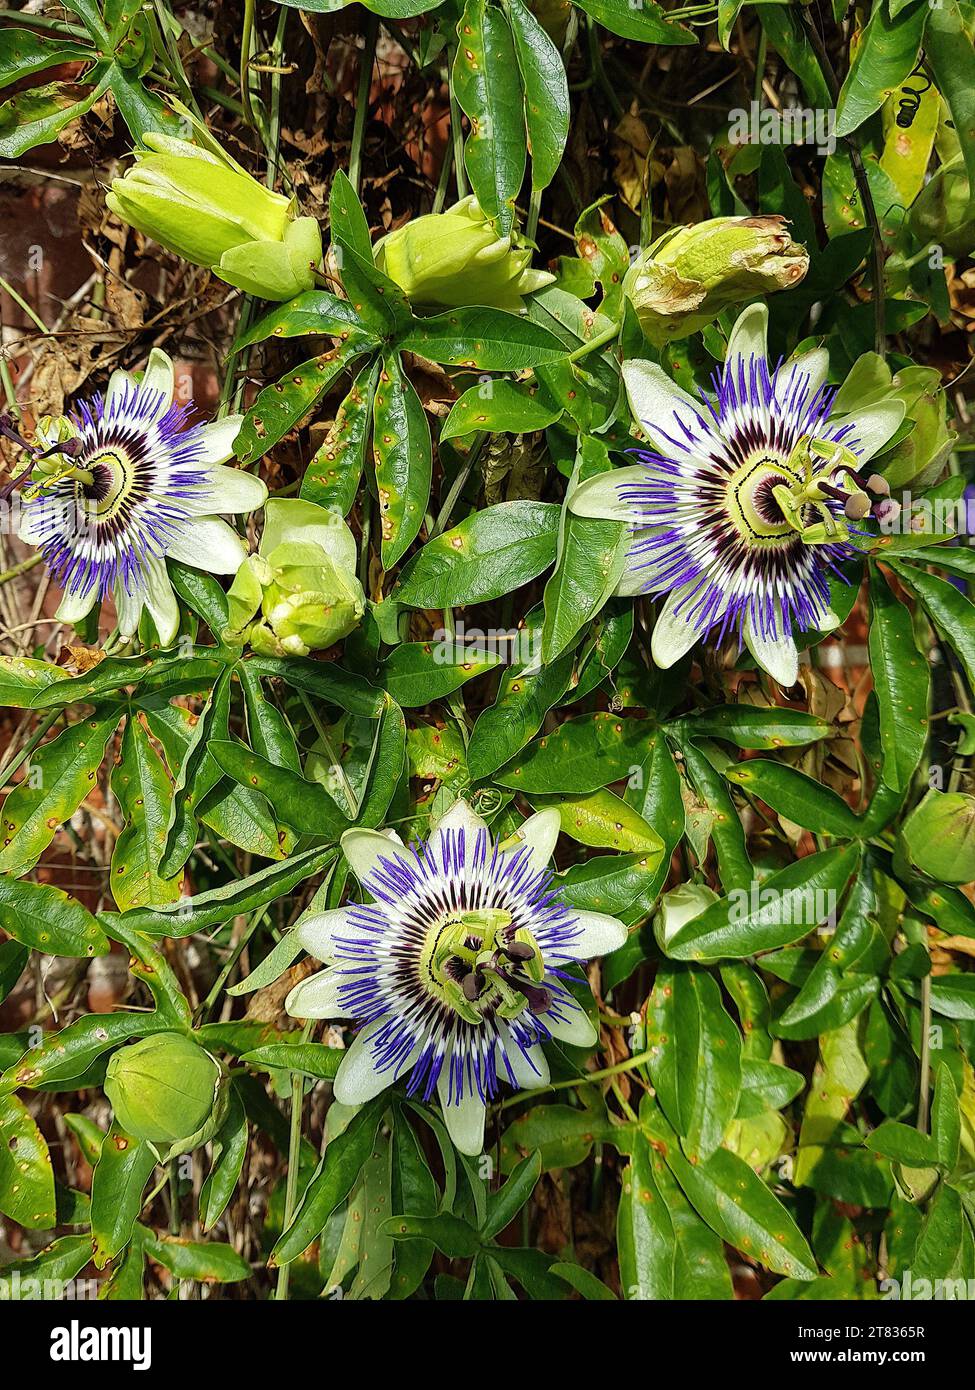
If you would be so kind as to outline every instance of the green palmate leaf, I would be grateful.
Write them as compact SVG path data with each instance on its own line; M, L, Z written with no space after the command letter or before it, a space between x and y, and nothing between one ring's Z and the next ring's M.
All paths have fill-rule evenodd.
M126 824L115 843L111 865L111 887L116 903L121 910L141 905L156 906L176 900L181 892L178 875L166 880L158 875L156 866L164 847L172 797L172 787L161 760L153 748L140 720L131 716L127 721L118 761L112 775L112 790L119 803Z
M48 68L64 63L91 58L91 48L76 41L58 36L49 37L22 28L8 28L0 32L0 86L6 86Z
M540 1155L536 1152L527 1156L511 1173L504 1185L497 1191L489 1194L486 1221L481 1230L482 1238L491 1239L497 1237L515 1218L529 1199L541 1174L542 1168Z
M902 790L908 785L921 759L927 739L929 676L926 662L917 650L910 613L894 596L881 574L874 572L870 588L871 621L869 639L869 651L879 709L880 735L883 757L881 773L884 783L895 790Z
M261 391L252 407L248 410L234 445L235 453L244 465L252 463L270 449L301 422L321 400L332 383L363 351L363 342L350 340L298 365L282 379Z
M357 827L374 828L385 825L387 813L395 795L406 765L406 725L403 711L387 693L385 707L379 721L366 772L365 788L360 800L355 820Z
M816 833L848 838L856 836L861 827L859 818L839 795L821 783L787 764L765 759L750 759L744 763L730 767L724 773L728 780L770 806L778 814Z
M91 1241L87 1235L61 1237L32 1258L17 1260L4 1264L4 1278L12 1282L15 1275L19 1275L22 1291L32 1287L31 1281L36 1281L37 1289L43 1289L46 1281L55 1281L62 1287L77 1277L91 1259Z
M260 678L251 664L244 663L239 669L239 676L244 692L250 741L254 751L280 766L293 771L301 770L295 736L285 716L272 704L265 699Z
M400 347L442 364L487 371L514 371L556 362L567 354L561 341L545 328L526 318L495 308L472 306L413 321L399 341Z
M651 1053L649 1068L662 1110L684 1141L684 1149L693 1162L708 1158L720 1144L737 1109L741 1082L741 1035L722 1005L719 985L712 975L696 967L663 967L657 974L647 1014L647 1046Z
M228 735L231 671L228 667L220 675L191 732L176 778L163 850L160 857L158 871L163 878L174 876L186 862L196 841L198 812L201 802L218 783L222 774L219 766L209 754L209 744L216 739L225 739Z
M328 704L336 705L350 713L369 719L378 719L384 710L384 694L359 675L342 669L333 662L324 663L305 658L289 657L287 659L269 658L254 658L247 664L254 673L262 677L280 678L293 688L307 693Z
M272 1267L286 1264L297 1258L320 1233L332 1212L349 1193L372 1149L379 1123L388 1102L387 1097L378 1097L357 1111L345 1129L329 1143L291 1224L275 1245L269 1262Z
M384 338L407 327L411 319L411 312L405 296L399 286L375 266L367 220L354 188L343 170L337 169L333 178L329 201L329 220L343 284L357 315L370 330Z
M234 345L235 352L272 337L287 338L309 334L317 334L335 337L343 341L366 340L376 345L379 340L366 331L351 302L325 291L312 290L302 293L288 303L276 305L236 339Z
M674 1296L677 1243L672 1218L657 1179L664 1161L640 1134L634 1141L628 1166L623 1174L616 1229L620 1268L620 1282L626 1300L672 1300Z
M939 633L956 652L970 684L975 685L975 605L962 593L947 581L913 566L898 563L890 566L921 601Z
M915 66L930 8L926 0L913 0L893 16L886 0L875 6L861 37L849 71L841 89L836 109L836 136L846 136L859 128L867 118L879 110L889 95L902 85Z
M297 1042L268 1044L243 1054L240 1060L245 1064L264 1070L280 1069L297 1072L324 1080L333 1080L345 1053L344 1049L328 1047L322 1044Z
M472 732L468 749L468 765L472 779L476 781L489 776L528 742L541 726L546 714L566 692L573 672L573 653L570 652L532 674L525 674L524 669L506 670L501 680L495 704L480 714Z
M514 223L514 202L523 181L527 158L526 133L518 65L513 36L503 13L481 0L467 0L457 31L458 41L452 72L452 89L457 101L470 123L470 132L465 145L464 162L480 206L488 217L496 221L501 236L511 235Z
M0 1094L0 1210L18 1224L30 1229L53 1228L57 1222L54 1176L47 1144L27 1109L17 1097L9 1094Z
M763 708L747 705L715 706L683 716L668 726L677 741L715 738L725 740L745 749L768 749L797 746L829 737L833 731L828 722L806 712L773 706Z
M537 190L547 187L557 172L567 140L571 110L567 77L561 55L555 44L522 0L506 0L505 9L512 32L524 93L524 106L531 160L532 187Z
M930 1204L915 1249L912 1261L912 1279L924 1280L946 1279L953 1273L969 1228L961 1198L951 1186L941 1185Z
M566 505L561 519L555 569L545 588L542 639L542 660L548 664L566 649L584 626L599 612L615 588L624 570L630 542L628 531L623 523L575 516Z
M860 1012L878 992L879 980L872 976L843 977L866 953L873 937L871 917L879 908L871 869L866 865L854 880L835 931L796 996L776 1021L774 1029L777 1036L792 1039L808 1038L839 1027Z
M601 712L568 720L532 743L513 761L494 775L497 783L528 793L563 791L573 793L597 791L611 783L630 778L639 767L654 726L648 721Z
M133 908L125 918L132 929L151 935L181 937L225 923L238 914L251 912L290 892L298 885L324 869L336 855L334 847L327 846L307 850L238 880L207 890L164 909ZM102 914L105 928L112 935L113 914Z
M910 1126L898 1122L888 1121L883 1123L867 1137L867 1145L872 1151L889 1160L915 1168L920 1168L937 1165L939 1158L938 1146L932 1138Z
M743 1056L741 1060L741 1090L738 1101L737 1117L745 1117L761 1114L767 1109L780 1109L796 1097L805 1085L805 1079L801 1073L764 1059Z
M393 596L401 603L414 608L443 608L490 601L532 580L552 563L555 553L560 510L555 504L523 501L503 502L471 515L461 524L428 543L403 569Z
M0 1080L0 1088L5 1089L24 1086L35 1088L81 1077L98 1057L122 1043L154 1033L173 1029L172 1020L159 1013L90 1015L75 1021L56 1033L46 1034L40 1044L31 1048L13 1065L6 1070Z
M194 647L188 652L181 649L155 651L138 656L121 658L110 657L98 663L91 671L65 681L47 684L36 692L31 707L36 709L61 707L81 701L94 703L102 696L114 696L126 688L140 691L149 685L156 693L164 689L176 694L205 688L211 684L226 663L212 648Z
M110 946L96 920L81 902L54 886L0 877L0 928L16 941L46 954L82 958L105 954Z
M944 0L936 7L932 6L925 32L925 51L934 73L935 84L947 103L963 156L970 187L975 189L975 48L966 26L964 14L957 0Z
M260 792L272 805L278 818L302 833L320 835L335 842L350 823L321 783L308 781L299 774L278 766L235 741L217 740L208 744L208 752L219 768L240 784Z
M688 774L695 791L712 813L711 836L717 853L719 873L722 885L727 892L747 890L754 880L754 871L747 854L744 832L740 818L723 779L700 749L692 743L684 743L681 747Z
M642 852L659 858L663 852L663 843L656 831L632 807L608 790L602 790L583 797L563 797L555 801L536 796L531 798L536 808L554 804L558 806L563 831L581 844L599 848L610 848L624 852Z
M38 692L57 682L68 680L68 674L64 669L47 662L27 658L5 655L0 657L0 704L20 708L30 708Z
M156 1156L147 1142L131 1138L114 1123L105 1138L92 1180L91 1209L93 1256L96 1267L100 1269L121 1252L132 1238L142 1204L143 1193L157 1161Z
M30 957L30 948L13 939L0 943L0 1003L6 998L17 983L25 968ZM0 908L0 924L3 920L2 911Z
M392 1139L391 1188L391 1205L394 1213L410 1213L415 1216L430 1217L436 1214L439 1193L416 1135L402 1110L396 1109ZM418 1240L396 1243L395 1266L390 1285L390 1297L399 1300L407 1298L418 1288L429 1268L434 1252L433 1243Z
M384 1230L390 1237L398 1241L420 1239L432 1243L444 1254L451 1258L472 1258L478 1253L480 1246L478 1233L465 1221L448 1213L433 1217L405 1216L395 1217L385 1223Z
M154 1235L146 1242L146 1251L152 1259L166 1267L178 1278L195 1280L208 1283L236 1282L249 1278L252 1272L249 1264L233 1247L222 1243L200 1243L167 1235L159 1236Z
M347 516L354 503L364 465L372 413L373 401L379 376L380 364L378 360L368 363L359 371L350 390L338 408L331 428L310 462L301 481L300 497Z
M676 959L699 961L744 957L790 944L800 939L835 912L837 901L857 865L859 852L855 846L815 853L770 875L762 884L755 883L748 892L731 894L712 905L678 931L668 944L667 954Z
M380 678L385 689L402 706L416 708L440 699L457 689L467 681L496 668L504 660L500 654L472 647L468 658L448 644L422 643L402 643L394 649L380 669Z
M2 810L3 842L0 851L0 872L23 874L32 869L51 840L95 788L98 771L109 739L117 727L119 715L115 711L79 721L35 751L20 783L6 797Z
M665 1145L664 1159L692 1205L709 1227L735 1248L756 1259L769 1270L800 1279L813 1279L817 1273L815 1257L790 1214L749 1165L729 1150L720 1148L705 1161L692 1163L683 1155L675 1135L671 1132ZM659 1128L663 1119L658 1115L652 1123Z
M400 559L419 532L429 499L432 473L432 444L429 426L418 395L402 371L398 353L390 352L384 356L375 395L373 443L376 481L382 532L381 551L383 564L388 570Z
M168 573L176 593L192 611L202 618L215 636L219 638L228 621L228 606L225 592L214 577L184 565L170 558L167 562ZM199 688L205 688L206 681Z
M85 114L105 93L109 87L110 73L104 65L97 65L85 78L93 85L81 99L77 99L77 89L74 85L55 82L23 91L0 104L0 158L15 159L37 146L52 142L69 122Z
M947 1063L943 1062L938 1067L931 1113L931 1123L933 1139L937 1150L937 1160L949 1174L959 1161L961 1130L961 1114L957 1090Z
M596 911L619 917L625 921L634 921L644 916L652 906L659 890L660 869L663 861L656 854L640 853L598 856L571 868L553 879L552 886L567 905L580 911Z
M665 10L653 0L643 0L639 6L635 6L628 0L580 0L580 8L612 32L641 42L674 45L685 45L697 42L695 36L683 26L669 20Z
M540 395L514 382L502 378L497 380L491 379L465 391L454 404L440 431L441 442L477 431L528 433L544 429L558 419L562 412L557 406L551 406L541 399Z

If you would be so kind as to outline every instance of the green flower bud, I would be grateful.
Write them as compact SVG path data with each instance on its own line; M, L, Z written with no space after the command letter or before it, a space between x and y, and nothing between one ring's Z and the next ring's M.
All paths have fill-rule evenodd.
M682 927L698 916L709 906L718 899L718 895L704 884L685 883L663 895L653 921L653 931L658 942L663 949Z
M629 300L649 341L658 346L698 331L712 323L723 309L757 295L795 286L808 271L809 257L804 247L792 241L783 217L770 215L753 217L721 217L669 231L638 257L623 279L623 292Z
M971 197L968 177L960 151L939 166L913 202L907 218L909 229L918 242L930 246L940 246L948 258L967 256L975 249L975 205Z
M356 547L351 533L340 517L315 504L299 500L274 499L265 507L265 526L257 554L248 558L237 572L228 594L229 623L222 636L229 642L249 641L253 650L263 655L307 655L310 651L327 648L351 633L365 612L365 596L356 573Z
M380 240L375 247L375 264L401 287L415 308L440 309L482 304L516 313L524 312L524 296L553 281L554 275L529 268L533 249L515 232L509 237L499 237L492 222L486 218L475 198L470 195L442 213L417 217Z
M214 1112L222 1075L218 1062L200 1046L182 1034L166 1032L153 1035L116 1051L109 1060L104 1087L117 1122L125 1132L138 1139L165 1146L178 1145L203 1129Z
M914 866L931 877L947 883L962 884L975 881L975 796L954 792L944 793L931 789L908 817L901 830L901 839L908 856Z
M313 268L323 259L320 232L315 219L295 216L296 204L259 183L216 145L208 148L156 132L148 132L143 138L149 152L136 151L136 164L114 182L105 202L123 220L188 261L210 268L220 278L257 296L276 301L286 300L315 286Z

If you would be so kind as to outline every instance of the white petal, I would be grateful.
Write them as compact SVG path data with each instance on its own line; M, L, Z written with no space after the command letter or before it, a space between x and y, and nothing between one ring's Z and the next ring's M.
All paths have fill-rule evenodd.
M776 639L763 637L755 631L747 618L743 628L743 636L746 645L760 667L767 672L784 688L789 688L795 684L798 678L798 654L795 642L790 634Z
M506 1053L518 1087L522 1089L536 1089L549 1084L550 1074L548 1062L540 1045L536 1044L530 1047L526 1056L508 1029L505 1035ZM502 1061L498 1067L498 1076L505 1076L507 1069Z
M144 392L152 391L162 393L163 404L155 414L160 415L172 404L175 390L175 378L173 362L165 352L157 348L153 348L150 353L144 375L139 388Z
M620 497L620 488L645 484L650 476L647 469L641 466L633 466L602 473L579 484L567 499L570 512L581 517L632 522L637 504Z
M225 522L216 516L189 517L183 524L182 532L175 540L168 543L167 552L172 557L198 569L217 574L235 574L246 557L247 550L240 536Z
M83 620L95 605L98 594L98 586L94 583L86 593L65 591L55 615L61 621L76 624Z
M688 604L679 614L675 612L676 607L690 592L690 587L686 585L670 593L656 621L651 640L651 654L656 665L664 670L671 667L694 646L700 635L697 626L688 615Z
M135 379L131 373L118 369L111 374L105 396L105 415L110 418L116 403L131 395L137 387Z
M351 829L343 833L340 841L343 852L353 872L362 885L380 865L380 859L396 858L396 846L402 847L402 842L396 831L380 831L368 829Z
M678 412L687 425L691 426L703 407L673 382L659 365L643 359L632 359L622 365L622 374L631 411L635 419L647 433L653 436L655 425L670 436L675 432L674 412Z
M627 938L628 932L624 924L610 915L597 912L574 912L573 916L576 923L582 930L581 936L574 937L569 944L572 952L578 959L589 959L611 953L623 945Z
M478 1156L483 1149L486 1109L484 1103L477 1094L465 1094L461 1099L448 1102L448 1069L445 1065L438 1080L438 1089L445 1123L452 1141L459 1151L469 1156Z
M668 586L669 580L660 577L661 572L655 557L645 548L638 548L645 539L666 529L662 526L639 526L633 529L625 568L613 592L618 597L632 597L652 593Z
M234 455L233 445L245 416L238 414L232 414L204 425L200 430L203 446L201 456L203 462L213 465L223 464Z
M747 307L739 316L732 329L726 356L726 365L730 364L734 358L743 358L747 369L752 357L762 360L767 359L767 339L768 309L764 304L757 303Z
M118 620L119 634L126 638L133 636L138 628L146 596L142 590L127 591L122 583L117 581L113 591Z
M536 813L526 819L516 832L517 842L511 845L511 851L516 851L527 846L528 853L525 857L532 870L537 873L547 867L555 850L561 827L561 818L558 809L550 807Z
M817 393L826 382L829 368L829 353L824 347L806 352L784 365L777 393L779 399L785 399L794 378L804 376L808 378L807 388L809 400Z
M376 1031L388 1021L387 1015L362 1028L354 1039L340 1065L334 1083L334 1096L343 1105L360 1105L379 1094L396 1080L394 1069L390 1067L381 1072L377 1070L369 1042Z
M349 916L347 908L338 908L310 916L299 922L294 929L295 936L306 951L316 958L324 962L330 962L335 956L335 935L345 933L349 927Z
M304 1019L340 1019L354 1016L339 1002L339 985L349 983L348 977L334 967L301 980L291 989L285 1001L285 1011L293 1017Z
M563 1021L556 1019L551 1011L539 1016L554 1038L574 1046L583 1047L591 1047L598 1041L598 1033L585 1012L564 990L556 980L545 981L558 997L558 1006L565 1017Z
M465 831L465 842L468 853L480 830L487 833L487 823L462 799L457 799L441 818L429 837L429 851L439 859L441 852L441 844L445 831L457 832L461 830Z
M834 435L837 429L847 425L852 426L850 437L850 448L855 444L858 461L862 464L870 460L890 439L898 429L904 417L905 409L903 401L889 400L867 406L855 413L828 422L830 434Z
M209 466L206 485L194 490L193 494L184 499L184 505L193 516L210 516L219 514L246 513L256 510L263 505L267 497L267 488L261 480L243 470L218 464Z
M160 642L163 647L169 646L175 639L179 628L179 607L168 574L165 560L159 557L149 556L144 560L147 588L145 604L152 616Z

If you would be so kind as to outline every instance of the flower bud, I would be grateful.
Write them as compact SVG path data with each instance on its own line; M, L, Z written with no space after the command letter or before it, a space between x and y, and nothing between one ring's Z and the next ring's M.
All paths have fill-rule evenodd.
M532 249L515 230L510 237L499 237L491 221L485 217L474 197L469 196L443 212L418 217L381 239L375 247L376 265L401 287L414 306L433 310L482 304L516 313L524 312L524 296L555 280L550 273L530 269Z
M658 347L707 327L723 309L756 295L795 286L806 274L810 260L805 248L791 240L784 217L772 215L752 217L722 217L671 230L640 254L623 279L623 288L649 341Z
M704 884L685 883L663 895L653 921L653 928L656 939L663 949L683 926L698 916L708 907L718 899L718 895Z
M207 1123L215 1107L222 1074L218 1062L200 1046L182 1034L165 1032L153 1035L118 1050L111 1056L106 1073L105 1090L119 1126L132 1137L160 1145L173 1146L197 1134Z
M149 152L136 151L136 162L123 177L115 180L105 202L120 218L186 260L208 268L225 281L266 300L285 301L315 286L313 270L323 259L319 225L310 217L295 217L296 203L260 184L219 147L206 148L161 133L149 132L143 138Z
M262 655L308 655L310 651L325 649L349 634L365 612L365 596L355 571L356 551L353 535L340 517L314 504L300 500L276 499L266 504L265 526L258 551L241 565L228 593L229 624L222 637L229 642L249 641L252 649Z
M957 792L943 793L932 788L904 822L901 832L903 845L911 862L919 869L933 878L946 883L961 884L975 881L975 796Z

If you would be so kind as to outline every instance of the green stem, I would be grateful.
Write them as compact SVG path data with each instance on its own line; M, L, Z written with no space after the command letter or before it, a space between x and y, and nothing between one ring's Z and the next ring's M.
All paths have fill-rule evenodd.
M0 288L4 289L14 301L28 316L42 334L49 335L50 330L36 312L4 278L0 275Z
M526 237L529 241L535 242L540 213L542 190L533 187L530 199L525 231Z
M56 710L50 713L43 719L20 752L9 757L0 770L0 788L6 785L10 779L30 756L40 743L48 731L61 716L64 711Z
M230 975L263 919L267 908L259 908L255 912L239 939L232 949L228 959L198 1011L200 1017L206 1020L217 1001Z
M286 1184L283 1229L287 1230L291 1224L296 1204L300 1157L304 1078L303 1073L293 1072L289 1134L288 1166ZM290 1276L290 1264L286 1263L279 1270L275 1293L275 1301L287 1301ZM302 1042L307 1041L313 1026L313 1022L307 1022L302 1033Z
M917 1129L922 1133L928 1133L929 1112L930 1066L931 998L931 975L930 969L921 982L921 1046L919 1062L919 1090L917 1120Z
M43 561L43 556L42 552L37 552L0 574L0 586L31 570Z
M448 80L450 111L450 121L454 155L454 167L458 199L463 199L468 194L464 156L464 139L460 107L455 95L453 82ZM453 68L456 45L450 48L450 61L448 71L448 79Z
M247 123L252 127L256 127L255 116L251 97L249 65L252 48L256 5L256 0L244 0L243 26L241 39L239 84L244 117Z
M858 195L872 235L872 274L874 301L874 326L875 350L882 359L886 356L886 318L884 252L883 235L859 146L853 135L846 137ZM796 7L830 94L834 109L838 103L840 84L831 63L822 38L808 7L798 2Z
M575 1087L612 1078L623 1072L627 1072L647 1063L653 1055L652 1049L640 1053L610 1067L587 1073L580 1077L553 1083L532 1091L532 1096L539 1096L546 1093ZM525 1093L519 1093L502 1102L500 1109L504 1110L525 1100Z
M763 87L767 56L767 36L764 29L761 29L755 63L756 67L754 85L754 98L757 104L761 107L763 95Z
M350 159L349 178L355 191L359 194L365 126L368 109L379 24L378 17L370 12L367 23L358 83Z
M593 352L613 341L619 336L621 324L615 322L594 338L582 344L564 359L571 363L581 360Z

